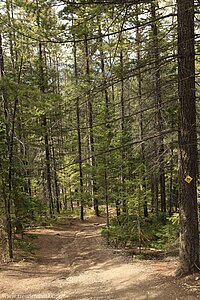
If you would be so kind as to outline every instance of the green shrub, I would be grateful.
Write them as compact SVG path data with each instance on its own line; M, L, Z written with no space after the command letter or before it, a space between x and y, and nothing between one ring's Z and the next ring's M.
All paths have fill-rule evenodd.
M114 218L111 220L109 228L105 226L102 230L102 234L108 241L111 246L118 247L130 246L131 247L143 247L147 248L152 247L159 249L166 250L170 250L175 248L178 246L179 224L179 218L178 214L174 214L171 218L166 218L165 224L163 224L163 216L152 216L148 219L141 217L139 218L137 215L121 216L118 218Z
M153 246L156 248L162 249L167 251L168 250L173 250L177 248L178 247L179 239L179 217L178 213L174 213L172 217L167 218L166 223L165 225L160 226L155 234L157 238L156 240L152 242L152 246Z

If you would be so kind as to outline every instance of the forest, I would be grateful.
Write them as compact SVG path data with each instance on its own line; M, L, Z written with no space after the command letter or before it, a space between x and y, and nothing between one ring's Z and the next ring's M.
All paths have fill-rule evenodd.
M198 152L200 148L199 124L200 106L200 0L23 0L2 0L0 4L0 208L0 252L2 260L14 259L17 247L16 236L26 234L26 229L37 225L48 224L62 217L75 216L84 222L91 213L98 217L106 215L106 223L101 232L112 247L135 247L140 252L149 248L176 251L179 247L179 261L178 274L188 274L200 271L199 254L199 231L200 185L198 181Z

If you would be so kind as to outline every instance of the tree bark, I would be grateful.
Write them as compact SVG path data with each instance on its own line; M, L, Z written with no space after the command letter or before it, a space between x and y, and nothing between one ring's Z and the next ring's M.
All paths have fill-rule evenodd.
M76 102L76 108L77 134L78 151L79 175L79 181L80 197L80 201L81 205L80 210L80 218L83 222L84 218L84 212L83 193L83 177L82 158L82 143L81 138L80 119L80 112L79 97L77 97ZM78 85L78 79L77 62L76 45L74 42L74 63L75 75L76 85Z
M105 111L104 120L106 128L106 147L105 151L107 151L109 149L110 141L110 135L109 112L109 100L108 91L106 87L106 83L105 64L104 59L103 42L102 38L101 25L99 25L100 46L101 70L103 79L103 83L105 100ZM108 190L108 166L107 168L108 160L107 155L104 155L104 174L105 194L106 214L107 223L107 227L109 227L109 209Z
M143 141L144 133L144 125L142 107L143 109L142 96L142 76L141 69L142 68L138 67L137 80L137 94L138 104L139 110L140 112L138 116L139 134L139 138L142 142ZM145 143L141 142L140 149L140 161L141 167L140 176L142 180L142 182L139 186L140 192L142 193L139 193L144 206L146 203L146 188L145 167L145 151L144 144ZM140 29L141 28L137 27L136 32L136 46L137 56L138 66L140 63L142 54L141 51L141 34ZM136 9L137 13L136 16L137 24L139 24L139 17L138 19L139 12L139 8L137 4Z
M44 128L45 133L44 133L45 151L46 176L47 184L47 192L49 204L49 210L50 218L52 218L54 214L54 207L52 194L51 179L51 165L50 152L49 137L47 129L47 118L45 114L42 118L42 124Z
M126 133L125 118L125 94L124 89L125 91L124 80L124 64L123 49L121 49L120 53L120 57L121 85L121 90L120 103L121 113L120 111L121 117L121 133L122 137L121 138L121 142L122 146L124 145L126 141L125 137ZM122 149L121 156L122 161L121 172L120 181L121 179L121 190L122 206L122 210L125 215L127 212L127 203L125 197L125 166L126 156L125 149ZM123 43L123 41L121 38L121 43Z
M161 212L165 214L166 212L166 201L165 180L164 158L164 144L162 130L163 132L163 119L161 110L162 108L162 99L161 84L160 63L159 43L158 36L158 27L155 20L156 20L156 3L153 2L151 5L152 26L153 42L153 53L155 64L154 76L155 78L155 96L156 112L155 119L157 131L159 132L158 147L157 153L159 165L159 182L160 186L161 206Z
M11 204L12 174L12 150L13 148L10 135L10 129L11 131L10 124L8 108L8 103L7 96L3 88L2 90L2 94L4 109L4 115L6 127L6 140L7 144L8 156L9 163L7 175L7 182L3 181L3 195L5 208L6 222L6 229L8 241L8 248L9 256L12 260L13 256L13 247L12 230L11 209ZM0 79L3 79L4 75L4 61L2 43L2 36L0 33ZM5 188L8 183L8 193Z
M197 201L197 188L196 184L197 176L197 143L196 120L195 89L195 61L194 38L194 0L177 0L178 10L178 70L179 102L179 165L180 187L179 207L180 215L180 265L177 272L184 275L199 270L199 241L198 224ZM191 181L186 182L185 179L190 175Z
M53 136L51 140L52 142L52 158L53 162L54 176L54 184L55 190L56 206L56 210L58 214L60 214L60 210L61 206L59 194L60 194L59 189L60 191L59 186L57 171L57 168L55 152L54 143Z
M89 138L89 145L91 157L92 177L92 195L94 207L95 212L96 216L99 216L99 211L98 200L96 194L97 187L96 186L96 180L94 174L93 175L96 166L95 155L94 141L93 126L93 107L90 92L89 92L87 96L87 112L88 118ZM87 37L85 34L85 47L86 67L86 73L88 84L90 83L90 78L89 80L90 75L90 71L89 54L87 39Z

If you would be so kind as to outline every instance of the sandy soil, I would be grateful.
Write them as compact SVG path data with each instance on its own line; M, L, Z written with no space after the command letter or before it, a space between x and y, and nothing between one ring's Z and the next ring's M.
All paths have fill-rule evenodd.
M177 279L173 276L176 268L176 261L169 259L160 261L158 260L141 261L115 254L113 249L108 248L100 235L100 225L106 221L102 218L94 218L83 222L74 220L66 224L59 224L52 228L48 229L41 229L29 230L28 234L38 235L38 238L33 240L37 248L34 255L25 257L23 259L7 264L1 264L0 269L0 299L57 299L80 300L121 300L164 299L168 300L179 299L200 299L200 280L195 274L195 277L183 280Z

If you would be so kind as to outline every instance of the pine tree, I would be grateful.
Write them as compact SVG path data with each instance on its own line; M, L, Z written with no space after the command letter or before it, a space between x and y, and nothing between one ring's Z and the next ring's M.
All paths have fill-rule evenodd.
M196 184L197 180L197 137L196 126L195 81L195 66L194 35L194 1L192 0L187 1L177 0L178 12L178 52L179 84L179 99L180 103L179 120L179 165L180 187L179 205L180 213L180 266L178 272L182 274L192 273L199 270L199 237L198 226L197 203L197 188Z

